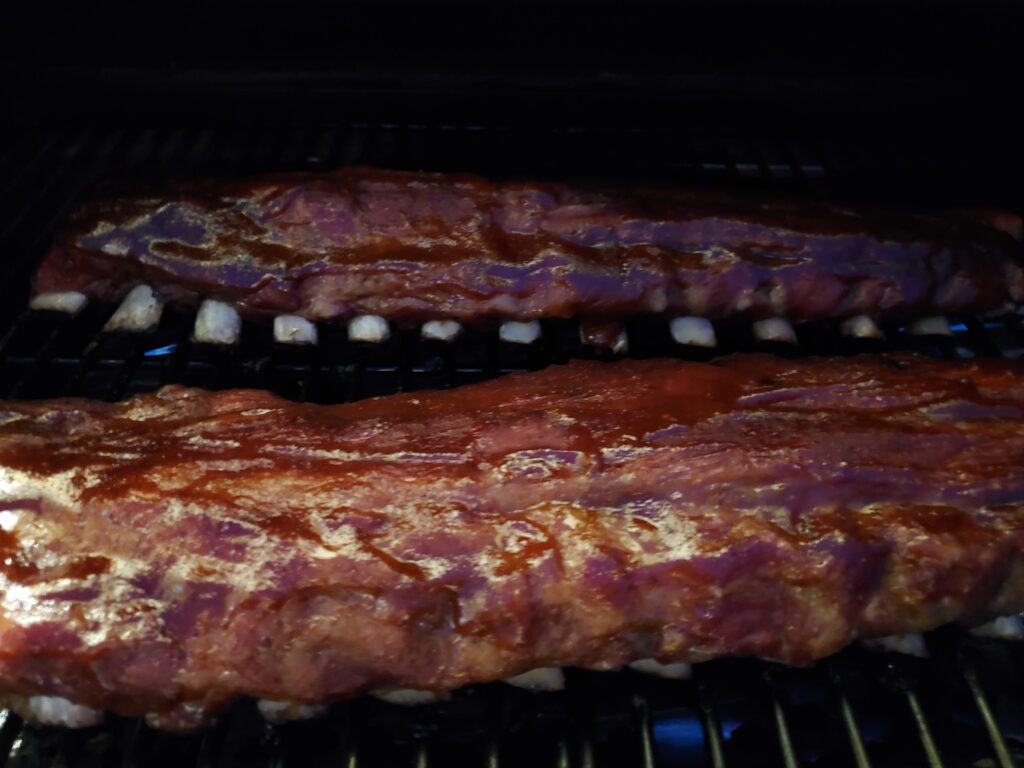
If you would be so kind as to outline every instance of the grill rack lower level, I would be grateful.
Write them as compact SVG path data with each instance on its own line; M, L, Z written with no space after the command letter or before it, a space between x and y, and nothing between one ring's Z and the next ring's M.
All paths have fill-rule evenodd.
M138 720L111 717L101 726L76 732L27 724L11 713L0 712L0 764L8 766L252 766L280 768L287 766L479 766L483 768L527 765L572 768L680 766L718 768L725 766L849 766L853 768L897 766L1014 766L1024 755L1024 720L1018 708L1024 660L1022 644L970 637L951 627L928 635L929 659L851 648L812 668L796 669L753 660L729 659L695 665L693 680L669 681L629 672L568 671L565 691L534 694L496 683L458 690L449 701L409 708L364 698L333 705L322 718L274 725L262 721L252 702L240 702L219 725L195 734L168 734L150 730Z

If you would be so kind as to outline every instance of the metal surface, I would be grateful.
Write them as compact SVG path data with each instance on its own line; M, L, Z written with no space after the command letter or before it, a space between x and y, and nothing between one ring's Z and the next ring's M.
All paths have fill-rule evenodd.
M103 727L77 732L27 725L11 713L0 713L0 766L433 766L782 766L1012 766L1024 761L1024 649L1010 643L974 638L949 628L928 636L929 659L920 659L851 649L813 669L791 669L748 660L721 660L695 666L694 680L662 680L632 672L602 673L568 670L566 691L535 694L497 684L470 688L439 704L407 709L370 699L337 704L320 720L274 725L264 724L251 702L242 702L216 727L199 734L174 735L155 732L137 721L111 717ZM108 132L87 127L1 137L0 156L0 397L82 396L112 400L174 382L213 388L244 386L267 388L293 399L336 402L402 390L455 386L513 370L532 369L577 356L614 357L583 346L572 322L545 322L541 339L529 346L502 343L496 332L468 331L453 344L424 340L414 331L399 331L381 346L349 342L342 328L321 324L319 344L299 347L274 343L271 326L245 323L239 345L223 348L191 341L194 315L169 306L156 329L139 334L101 332L116 307L91 305L76 317L27 310L30 275L54 227L80 194L97 180L124 175L154 180L180 175L229 174L289 168L326 168L349 162L533 174L576 172L613 142L623 148L611 171L635 170L695 182L725 182L813 194L861 191L863 179L885 173L878 156L869 152L861 163L849 147L761 141L715 141L679 145L657 132L628 137L446 126L305 125L292 128L229 127ZM913 349L942 358L1023 354L1024 330L1020 319L995 322L951 317L952 337L915 337L899 326L884 327L887 341L848 339L833 325L797 328L799 347L758 342L747 327L717 327L721 352L760 349L786 354L848 354L862 350ZM666 318L639 318L628 325L630 355L706 358L715 353L673 343ZM900 173L916 174L913 158L903 157ZM891 185L906 188L908 176L900 174Z

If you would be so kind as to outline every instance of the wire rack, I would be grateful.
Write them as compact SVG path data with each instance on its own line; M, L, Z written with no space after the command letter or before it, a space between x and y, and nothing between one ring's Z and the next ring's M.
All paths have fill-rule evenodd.
M864 194L885 178L888 191L916 188L921 199L935 197L935 159L924 150L752 139L680 140L669 132L529 129L476 126L337 124L107 130L99 126L8 132L0 150L0 397L34 398L71 395L113 400L173 382L212 388L252 386L300 400L339 402L398 391L447 387L579 357L614 357L583 345L573 322L544 322L542 338L528 346L504 343L495 332L470 330L454 344L426 341L413 331L398 331L383 345L350 342L340 328L322 324L316 347L274 344L269 326L245 323L239 344L223 347L193 342L191 311L168 307L158 327L140 335L101 331L115 306L91 305L76 317L27 310L30 276L55 226L90 185L119 176L155 180L188 175L327 168L350 162L524 175L582 174L595 157L607 158L606 173L669 177L689 182L757 186L806 194ZM1014 643L986 640L947 628L927 636L928 659L851 648L811 669L795 669L749 660L728 659L696 665L692 680L672 681L626 672L604 674L568 669L565 691L534 694L498 684L470 687L442 703L409 709L366 698L334 705L322 719L278 725L265 724L251 702L240 702L220 725L198 734L172 735L154 732L135 720L111 718L102 727L76 732L27 725L12 713L0 712L0 766L413 766L448 765L655 766L1011 766L1024 757L1024 650ZM720 326L718 352L761 350L793 355L908 349L943 358L1024 354L1022 321L956 317L949 336L916 337L899 325L886 326L886 342L849 339L830 324L800 327L798 347L759 343L745 326ZM709 357L710 352L673 343L664 320L647 316L628 323L630 356ZM951 160L942 177L960 182L973 172Z

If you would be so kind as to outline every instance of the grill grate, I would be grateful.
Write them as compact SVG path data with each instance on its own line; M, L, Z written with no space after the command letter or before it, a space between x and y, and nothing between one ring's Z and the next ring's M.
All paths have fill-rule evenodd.
M1021 652L1000 642L966 638L946 630L928 638L933 660L849 650L812 669L791 669L748 660L721 660L698 665L692 682L650 679L633 672L597 673L569 670L567 690L554 693L529 693L494 684L459 691L450 701L409 710L369 699L337 704L320 720L273 725L264 723L250 702L242 702L216 727L202 733L181 735L154 732L134 720L113 717L102 727L78 732L27 725L11 714L0 716L0 743L7 766L69 765L94 766L292 766L462 765L639 766L909 766L1013 766L1024 754L1024 731L1003 677L1020 670Z
M468 331L454 344L426 341L413 331L398 331L382 346L349 342L342 329L324 324L316 347L275 345L269 326L245 323L239 345L225 348L192 342L193 313L168 307L158 327L145 334L102 333L114 306L90 305L76 317L26 310L30 273L45 249L52 229L83 191L96 181L123 176L159 180L174 176L324 168L352 162L532 175L584 173L594 157L608 158L607 171L818 194L861 194L884 177L888 191L916 189L918 198L942 197L943 189L923 186L936 177L936 160L925 148L868 150L827 143L735 139L682 141L667 132L627 132L435 125L312 125L108 130L94 126L7 135L0 148L0 397L34 398L73 395L112 400L175 382L209 388L261 386L293 399L335 403L402 390L448 387L580 357L615 357L584 346L573 322L544 322L542 338L529 347L504 343L495 331ZM321 720L270 726L244 701L216 727L199 734L173 735L154 732L135 720L111 717L103 727L74 733L31 725L0 711L0 766L417 766L712 766L1010 766L1024 759L1024 647L944 629L927 636L929 659L850 649L811 669L794 669L750 660L728 659L697 665L691 681L666 681L632 672L602 673L568 670L566 691L532 694L499 684L472 687L439 704L407 709L366 698L336 705ZM917 337L898 324L885 327L887 342L848 339L832 324L798 328L799 348L758 343L746 326L719 327L720 352L762 350L786 354L843 354L882 349L912 349L943 358L1024 354L1023 319L993 322L953 317L950 337ZM630 355L707 358L710 352L672 343L664 320L641 316L628 324ZM948 171L948 182L962 191L960 171Z

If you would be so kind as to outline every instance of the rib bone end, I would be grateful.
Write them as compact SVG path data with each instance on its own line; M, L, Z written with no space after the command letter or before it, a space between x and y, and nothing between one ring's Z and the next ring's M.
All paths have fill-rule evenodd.
M281 315L274 318L273 333L276 341L287 344L317 344L318 334L316 326L305 318L293 315Z
M457 338L462 332L462 327L459 322L452 320L433 320L424 323L421 329L422 336L426 339L446 342L450 342Z
M914 322L910 325L909 330L912 335L923 336L951 336L952 334L948 322L944 316L935 316L922 318Z
M231 306L225 303L213 300L205 300L202 304L196 317L194 331L195 340L199 342L230 345L237 342L241 332L241 319L237 311Z
M565 686L565 679L563 671L557 667L541 667L505 679L502 681L515 687L536 691L552 691L563 690Z
M864 315L859 315L843 320L840 326L842 334L850 337L861 338L884 339L884 333L871 317Z
M142 332L154 327L159 323L163 308L163 304L155 295L150 286L146 285L139 285L132 289L125 297L121 304L105 325L104 330L113 331Z
M77 704L61 697L53 696L32 696L17 703L12 707L27 718L42 725L55 726L74 729L91 727L100 724L104 718L103 712L89 707Z
M787 320L780 318L769 318L753 322L753 333L756 340L767 342L780 342L794 345L798 344L796 333L792 326Z
M360 315L353 318L348 325L348 337L350 341L357 341L373 343L384 343L390 336L390 331L387 321L382 317L375 315Z
M923 636L917 633L911 634L895 635L863 640L862 644L870 649L926 658L928 653Z
M62 312L73 315L78 313L87 303L87 297L79 292L71 291L67 292L53 292L37 294L29 301L29 307L33 310Z
M435 692L412 689L396 689L385 691L375 691L370 694L374 697L389 703L405 706L410 706L434 702L439 700L443 697Z
M536 341L541 335L542 331L540 323L536 320L526 322L514 321L508 321L502 324L499 331L499 336L502 341L510 343L523 344L530 344Z
M981 637L1006 640L1024 640L1024 620L1020 615L1001 617L973 628L970 633Z
M674 340L679 344L709 348L717 347L717 340L713 326L710 321L702 317L687 316L674 318L670 323L670 332Z
M692 674L692 669L690 665L684 662L662 663L654 659L642 659L630 663L629 667L634 670L649 675L670 679L681 680L690 678Z
M287 701L278 701L266 699L259 699L256 705L259 712L268 722L281 722L310 719L323 715L326 711L326 707L321 705L310 705Z

